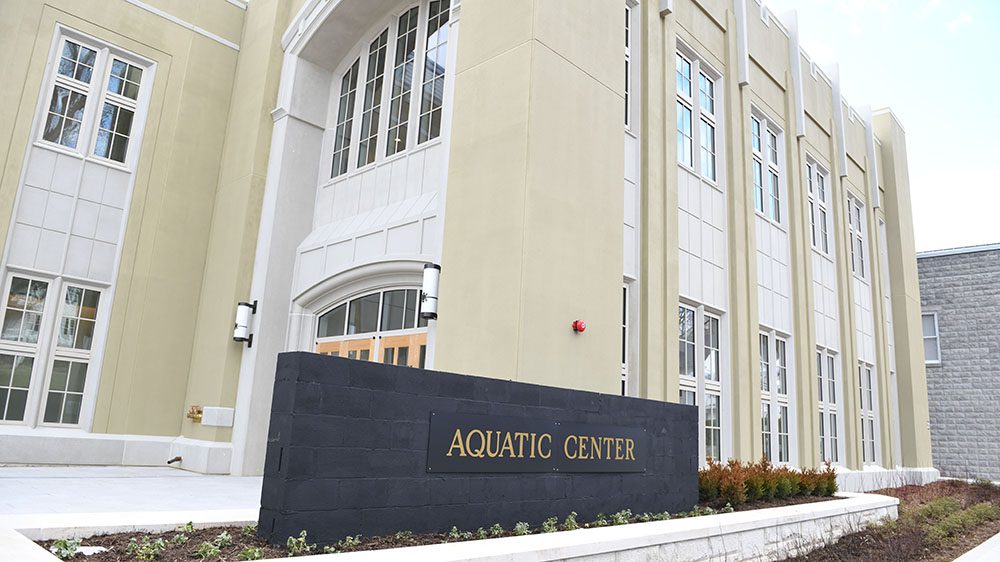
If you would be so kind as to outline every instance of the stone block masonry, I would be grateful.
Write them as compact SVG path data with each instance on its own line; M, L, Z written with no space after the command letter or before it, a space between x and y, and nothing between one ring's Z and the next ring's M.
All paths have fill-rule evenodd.
M445 532L454 525L466 531L499 523L508 529L521 520L536 526L550 516L563 517L575 510L583 521L628 508L636 512L689 510L697 501L698 440L697 409L690 406L379 364L304 353L287 353L279 355L268 440L258 533L276 545L306 529L311 543L328 544L354 534L377 535L406 530L414 532ZM426 470L431 412L515 417L549 422L595 424L643 429L648 434L646 472L439 473Z
M918 259L922 312L937 314L941 354L940 364L928 364L926 368L933 463L944 476L1000 480L1000 351L1000 249L925 256Z

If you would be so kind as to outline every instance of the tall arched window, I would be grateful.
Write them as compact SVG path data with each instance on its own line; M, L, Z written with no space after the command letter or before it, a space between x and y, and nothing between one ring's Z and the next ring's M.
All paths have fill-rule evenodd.
M316 340L316 352L322 354L410 367L424 367L426 360L427 334L427 322L420 317L420 291L415 288L395 288L361 295L340 303L319 317Z

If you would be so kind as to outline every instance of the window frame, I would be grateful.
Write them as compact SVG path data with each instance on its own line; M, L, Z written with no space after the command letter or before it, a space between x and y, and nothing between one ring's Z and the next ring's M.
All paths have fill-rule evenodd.
M929 336L925 333L922 334L922 340L924 348L926 349L929 340L933 340L936 351L937 360L927 360L925 350L925 365L930 365L937 366L942 364L941 348L940 343L940 330L938 316L938 312L922 312L921 314L922 322L924 317L930 316L933 318L934 332L932 336Z
M680 128L680 108L683 107L691 113L691 121L690 136L685 135L690 146L690 162L682 161L679 152L679 136L676 140L677 160L678 165L708 183L721 190L725 170L722 164L724 160L723 145L719 140L724 137L724 119L719 109L722 105L721 94L724 90L724 76L684 41L678 40L675 51L674 84L677 113L676 131L678 135L685 134ZM702 122L713 128L711 153L713 157L712 174L707 176L704 172L702 159L704 150ZM709 113L701 108L701 76L712 83L712 100L713 112ZM689 84L690 94L681 92L676 86L680 70L677 61L682 60L690 66Z
M879 397L878 376L874 365L858 360L858 384L859 398L858 409L860 425L859 436L861 440L862 460L862 465L879 465L881 456L880 421L878 403Z
M401 6L369 28L363 37L342 60L331 76L333 81L328 108L328 114L323 151L326 164L320 171L320 186L338 183L441 142L446 132L446 111L449 101L449 86L453 79L453 64L445 68L441 108L441 129L437 136L420 142L419 131L426 59L427 29L430 0L422 0ZM393 82L393 63L398 36L399 18L414 8L418 8L413 67L413 78L411 82L405 148L390 154L387 149ZM374 160L359 167L361 123L364 112L364 89L369 79L368 72L369 47L384 30L388 30L380 109ZM339 101L341 96L340 82L350 69L356 59L359 63L354 107L349 119L351 123L350 140L346 147L347 168L342 172L334 173L334 158ZM453 30L449 29L444 55L448 64L453 62L454 44ZM454 18L457 1L450 0L446 26L452 26L458 21Z
M807 154L806 161L807 191L809 206L811 241L811 246L813 250L827 257L832 257L835 250L835 237L831 236L830 229L834 214L831 203L831 192L830 173L816 159Z
M785 151L786 141L783 129L772 118L752 104L750 119L750 148L751 162L750 175L748 183L754 191L753 196L755 214L782 230L786 230L787 204L787 195L785 171ZM774 159L771 158L772 148L768 141L771 137L775 138L773 147ZM760 184L757 183L755 164L760 170ZM773 191L770 178L774 177L776 184ZM756 123L759 135L753 134Z
M138 161L156 69L156 62L105 41L57 23L36 110L36 122L32 136L33 144L50 150L132 173ZM80 130L76 147L71 147L43 138L52 94L57 85L69 88L87 96ZM106 102L133 112L125 158L121 161L98 155L96 149L101 115ZM89 82L85 83L59 74L58 69L64 45L68 40L98 52ZM142 74L135 100L108 90L112 65L115 58L140 69Z
M701 455L700 464L704 464L708 455L713 454L709 442L709 433L713 431L713 439L717 439L718 457L714 460L723 460L731 454L730 445L731 434L725 429L731 425L729 410L729 368L726 342L728 327L724 312L702 305L690 303L682 299L677 310L690 313L693 324L693 343L694 371L693 376L679 375L678 402L684 404L687 397L692 397L699 413L699 450ZM717 381L706 378L704 365L705 353L709 349L705 341L705 327L707 321L717 321L719 348L719 376ZM709 426L707 413L710 400L718 400L718 426ZM678 333L678 344L685 340L680 339L682 334Z
M851 245L850 252L851 268L853 276L866 283L870 269L868 265L867 237L867 209L861 199L850 193L847 195L848 221L848 234Z
M762 452L774 465L791 466L797 462L797 426L794 396L796 388L793 356L793 344L791 336L762 325L758 332L758 353L759 365L758 374L760 390L760 409L762 422L761 433ZM765 408L769 414L769 432L763 424ZM766 350L767 357L763 357Z
M843 396L843 391L838 354L832 350L817 346L815 353L817 360L817 379L819 390L817 397L817 405L820 422L818 434L820 447L820 464L830 461L833 465L842 466L844 457L842 431L843 416L842 412Z

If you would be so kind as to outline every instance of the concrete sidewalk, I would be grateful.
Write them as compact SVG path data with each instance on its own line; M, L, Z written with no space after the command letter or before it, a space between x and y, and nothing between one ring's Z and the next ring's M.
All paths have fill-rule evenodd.
M1000 559L1000 532L998 534L956 559L955 562L994 562Z
M166 467L0 467L0 528L17 529L33 540L68 536L83 537L102 533L141 530L153 531L168 530L191 520L198 527L229 524L244 524L257 521L262 478L258 477L239 477L196 474Z

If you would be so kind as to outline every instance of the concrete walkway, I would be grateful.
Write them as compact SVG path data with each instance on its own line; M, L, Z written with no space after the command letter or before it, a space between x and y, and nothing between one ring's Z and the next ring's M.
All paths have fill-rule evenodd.
M955 562L995 562L1000 559L1000 532L998 534L956 559Z
M262 479L258 477L239 477L196 474L166 467L0 467L0 528L16 529L32 539L44 539L62 536L84 537L99 533L142 530L153 531L168 530L189 521L201 527L224 524L245 524L257 520Z

